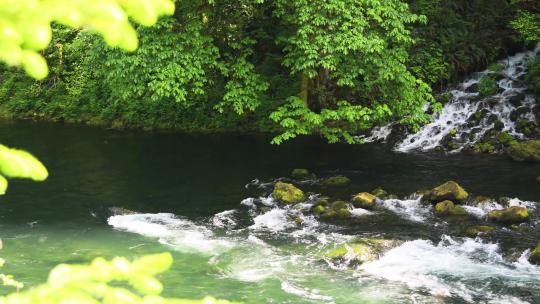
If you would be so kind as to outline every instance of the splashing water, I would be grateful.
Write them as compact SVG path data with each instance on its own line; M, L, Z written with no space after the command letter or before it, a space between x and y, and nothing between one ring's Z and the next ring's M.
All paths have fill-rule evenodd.
M434 115L434 121L424 126L419 132L409 135L395 146L395 151L406 152L417 150L430 150L442 145L442 141L450 134L453 134L458 147L451 147L455 151L459 151L466 147L470 147L479 141L489 130L493 129L496 121L500 121L503 125L503 131L519 139L523 139L527 137L518 131L515 116L512 120L512 113L519 109L523 112L521 117L534 122L534 116L532 112L535 101L533 96L526 94L526 84L520 80L525 75L527 62L537 54L538 48L533 51L520 53L499 62L504 68L500 73L487 70L476 74L473 78L466 80L457 87L449 92L452 96L451 101L444 105L442 111ZM474 88L484 76L496 77L499 91L496 95L481 98ZM391 125L375 128L370 136L364 139L368 141L379 141L388 137L391 129ZM473 117L476 113L483 113L477 117Z

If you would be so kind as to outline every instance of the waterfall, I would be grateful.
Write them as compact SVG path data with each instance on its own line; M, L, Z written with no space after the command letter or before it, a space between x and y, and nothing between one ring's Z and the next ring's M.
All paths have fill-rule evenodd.
M408 135L396 144L395 150L401 152L424 151L443 146L444 141L451 138L453 144L446 146L447 150L457 152L470 147L479 142L491 130L496 128L498 132L505 132L517 139L527 139L526 135L521 132L518 127L518 119L525 119L529 121L535 121L533 110L535 99L533 95L527 93L526 85L523 80L526 73L526 67L529 60L537 55L539 47L532 51L519 53L497 63L505 68L498 72L487 70L475 74L445 93L451 96L440 112L435 114L432 122L424 126L416 133ZM497 81L498 90L495 95L481 97L478 92L478 85L481 79L487 75ZM365 142L385 140L389 136L392 125L375 128L370 136L364 138Z

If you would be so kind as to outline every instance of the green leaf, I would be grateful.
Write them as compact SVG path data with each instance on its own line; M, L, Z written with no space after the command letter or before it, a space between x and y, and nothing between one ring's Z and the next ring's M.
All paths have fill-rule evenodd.
M29 178L36 181L44 181L48 176L48 172L44 165L36 158L31 154L25 151L16 149L9 148L3 145L0 145L0 173L8 177L17 178Z

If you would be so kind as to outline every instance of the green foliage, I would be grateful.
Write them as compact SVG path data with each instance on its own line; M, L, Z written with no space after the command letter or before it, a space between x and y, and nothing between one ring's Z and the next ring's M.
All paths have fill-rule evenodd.
M489 76L483 76L478 83L478 88L480 96L488 96L496 94L499 88L496 80Z
M46 179L48 175L47 169L45 167L40 161L28 152L21 150L9 148L3 145L0 145L0 195L5 194L8 186L8 183L5 177L16 178L28 178L37 181L42 181Z
M303 80L303 98L290 97L287 103L276 110L271 116L285 131L273 140L275 144L300 135L319 133L330 142L345 141L349 143L355 142L351 132L366 129L385 120L396 118L403 123L416 127L430 120L421 107L433 100L430 88L423 82L412 75L405 64L408 58L407 48L414 43L408 25L417 22L425 22L425 17L409 13L407 4L397 0L387 1L351 1L334 0L326 1L277 1L277 13L290 29L289 34L283 37L285 57L282 63Z
M52 43L41 52L51 67L49 77L37 83L16 69L0 67L0 112L17 117L93 124L116 128L175 129L186 131L252 131L279 132L273 143L304 135L318 134L333 142L357 142L354 135L375 125L396 120L415 129L431 118L423 112L423 104L432 101L430 87L458 79L460 75L482 68L520 47L508 23L516 18L517 10L527 11L526 4L510 4L505 0L428 0L406 1L337 0L325 1L194 0L176 2L177 9L172 16L160 19L156 26L149 28L136 25L141 47L129 54L109 47L89 29L74 30L57 22L52 25ZM436 111L442 106L434 102L430 108Z
M13 293L0 298L0 304L22 304L41 303L45 304L68 303L138 304L226 304L231 302L208 297L201 300L169 299L159 296L163 290L163 286L156 276L170 268L173 262L172 256L168 253L143 256L131 262L121 256L108 261L102 258L97 258L88 265L73 265L61 264L52 269L47 282L34 288L18 293Z
M92 1L78 0L48 0L44 1L34 0L2 0L0 4L0 60L12 66L22 65L28 74L37 79L44 79L48 73L47 63L39 52L49 45L52 35L51 22L56 22L74 28L86 27L99 34L103 37L108 45L130 51L136 50L138 44L136 32L128 21L128 17L141 24L149 26L154 24L160 15L171 15L174 11L174 3L169 0L136 0L130 1L108 0L96 0Z
M532 13L525 11L521 11L517 19L512 22L512 27L518 31L522 35L525 40L533 42L540 42L540 13Z
M489 65L487 69L492 72L500 72L504 70L504 65L496 63Z
M540 57L537 57L529 62L527 65L527 73L525 77L525 79L530 89L534 91L535 93L540 94Z

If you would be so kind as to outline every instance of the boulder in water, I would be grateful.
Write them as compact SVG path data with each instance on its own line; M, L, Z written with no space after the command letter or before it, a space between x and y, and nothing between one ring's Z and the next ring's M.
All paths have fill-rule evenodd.
M343 187L348 186L351 182L352 181L348 178L344 176L335 176L325 179L322 183L322 185L328 187Z
M504 209L500 210L495 210L488 213L488 219L498 223L507 224L516 224L528 221L530 216L528 209L524 207L515 206Z
M534 249L533 248L529 257L529 261L530 263L540 265L540 241Z
M507 150L507 155L512 159L518 161L540 161L540 140L531 140L512 144Z
M387 196L388 194L388 192L381 188L377 188L373 190L372 189L371 194L376 197L383 198Z
M297 169L299 168L292 170L291 176L298 179L308 179L314 177L314 176L309 170L305 169Z
M374 207L376 200L376 196L366 192L362 192L354 196L353 200L353 204L354 206L359 208L370 209Z
M299 189L293 185L288 183L281 182L277 182L275 185L274 190L272 194L274 198L286 204L294 204L299 203L305 200L305 196L302 190Z
M315 205L312 209L313 214L318 215L319 215L323 214L326 210L326 208L324 206L320 205Z
M480 196L476 196L471 200L470 204L475 206L477 205L486 204L495 201L494 199L484 196L478 195Z
M517 143L516 139L507 132L501 132L496 137L499 142L500 143L505 146L509 146L512 144Z
M516 130L524 135L528 137L532 137L536 132L536 124L526 119L518 119L517 123L516 124Z
M449 200L453 202L460 203L465 202L468 198L469 194L457 183L453 181L449 181L445 183L436 187L430 191L429 196L429 200L432 202L440 202L445 200Z
M401 244L402 242L394 240L374 239L368 238L370 239L361 239L357 241L341 245L325 253L325 256L333 260L343 260L358 263L363 263L375 261L381 255L387 251Z
M139 214L135 211L131 210L121 207L111 207L107 210L111 213L110 214L114 216L119 215L126 215Z
M446 200L447 201L440 202L435 205L435 211L438 215L443 216L450 216L450 215L454 216L463 215L467 215L467 213L464 208L460 206L456 206L452 201Z
M515 107L517 108L517 107L521 106L525 99L525 94L521 93L518 94L513 96L509 98L509 102Z
M465 232L466 235L470 237L475 237L480 234L490 232L496 230L496 228L494 227L482 225L478 225L480 226L472 226L467 228Z

